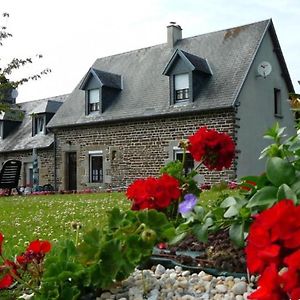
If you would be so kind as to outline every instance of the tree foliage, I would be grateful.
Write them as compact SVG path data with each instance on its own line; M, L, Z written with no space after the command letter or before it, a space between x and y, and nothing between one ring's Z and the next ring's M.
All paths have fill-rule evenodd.
M51 72L49 68L44 69L38 73L22 78L15 80L13 80L10 78L13 72L20 68L32 63L35 61L31 56L26 58L14 58L8 63L4 65L5 66L0 65L0 111L8 108L7 104L3 102L11 96L12 89L17 89L21 85L31 80L39 80L42 76L47 74ZM13 35L8 31L6 26L0 24L0 47L4 45L5 40L13 37ZM1 22L5 21L9 18L9 14L5 12L2 14L2 18ZM42 54L38 54L34 57L41 60ZM1 57L0 60L1 63Z

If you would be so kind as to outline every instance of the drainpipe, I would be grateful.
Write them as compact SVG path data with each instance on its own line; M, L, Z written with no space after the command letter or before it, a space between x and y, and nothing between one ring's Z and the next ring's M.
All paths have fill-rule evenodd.
M57 188L57 156L56 158L57 152L57 139L55 131L54 134L54 151L53 149L54 153L54 189L55 191L59 190Z

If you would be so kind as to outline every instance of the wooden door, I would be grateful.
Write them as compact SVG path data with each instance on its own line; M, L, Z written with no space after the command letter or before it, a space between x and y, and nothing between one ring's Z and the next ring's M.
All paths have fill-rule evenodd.
M69 152L65 155L67 155L66 164L67 162L67 172L66 185L67 190L73 190L71 191L77 190L77 157L76 152Z

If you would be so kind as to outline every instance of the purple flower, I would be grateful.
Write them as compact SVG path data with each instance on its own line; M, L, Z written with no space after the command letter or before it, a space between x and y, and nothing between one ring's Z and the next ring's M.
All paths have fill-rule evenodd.
M179 204L179 212L183 215L188 213L193 209L197 202L197 197L195 195L191 194L186 194L184 197L184 201Z

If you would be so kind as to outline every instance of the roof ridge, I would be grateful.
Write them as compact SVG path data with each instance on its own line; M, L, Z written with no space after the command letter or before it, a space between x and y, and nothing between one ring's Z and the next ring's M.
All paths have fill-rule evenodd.
M177 42L180 42L186 40L195 38L201 36L203 36L224 31L226 31L237 28L249 26L260 23L268 22L273 19L270 18L269 19L265 19L260 21L250 23L238 26L232 27L225 29L218 30L200 34L183 38L182 39ZM111 55L104 56L96 58L96 59L93 65L100 59L105 59L123 55L136 52L139 51L157 47L165 45L167 45L167 42L163 43L157 44L151 46L143 47L118 53Z
M27 104L28 103L40 101L56 101L56 99L61 98L65 98L71 94L69 93L65 94L63 94L55 96L49 97L38 99L26 101L21 102L17 102L16 105L21 105L25 103Z
M186 37L178 41L179 42L197 37L211 34L229 30L242 27L250 26L256 24L266 22L268 22L273 19L269 18L271 19L267 19L260 21L250 23L239 26L236 26L225 29L217 30L200 34L199 34L192 36ZM123 52L110 55L99 57L94 61L93 66L98 61L96 60L110 58L135 52L152 48L159 47L164 45L167 46L167 42L163 43L157 44L151 46L143 47L126 51Z

